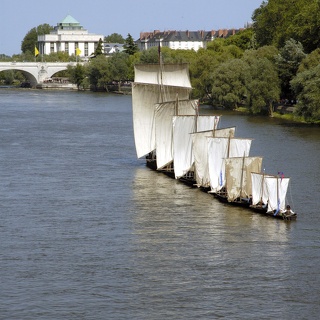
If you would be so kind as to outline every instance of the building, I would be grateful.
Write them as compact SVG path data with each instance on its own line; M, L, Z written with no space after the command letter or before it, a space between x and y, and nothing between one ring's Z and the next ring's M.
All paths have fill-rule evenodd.
M140 33L140 38L135 42L140 50L147 50L153 47L163 46L168 47L171 49L177 49L190 50L192 49L196 51L202 48L206 48L207 43L210 42L216 38L225 38L229 36L233 35L240 31L245 29L221 29L216 31L215 30L209 31L167 31L161 32L158 30L151 32L144 32Z
M124 50L124 44L114 43L104 43L104 54L107 56L111 55L115 53L123 52Z
M104 36L100 34L91 34L81 26L79 22L69 15L68 15L58 24L50 34L40 35L38 37L38 49L41 54L49 54L55 52L66 52L70 55L76 55L77 50L79 57L88 57L94 53L100 39L103 41L104 40Z

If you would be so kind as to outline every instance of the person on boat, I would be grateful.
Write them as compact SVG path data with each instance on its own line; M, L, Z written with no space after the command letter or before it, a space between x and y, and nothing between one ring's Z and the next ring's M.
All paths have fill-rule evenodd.
M290 205L287 205L285 211L284 210L284 215L289 216L294 214L294 211L292 211Z

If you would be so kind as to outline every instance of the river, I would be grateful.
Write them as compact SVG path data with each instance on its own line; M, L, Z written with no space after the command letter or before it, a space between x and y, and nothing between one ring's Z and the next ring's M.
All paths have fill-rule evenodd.
M0 305L0 319L200 319L318 319L320 312L320 224L319 213L320 167L320 127L291 124L275 119L246 116L222 111L221 127L236 126L236 137L253 138L251 154L263 156L263 166L268 173L282 172L291 179L288 195L290 204L298 214L297 222L288 222L264 217L241 208L223 205L211 196L146 168L144 161L136 158L132 127L131 96L100 93L32 90L0 89L0 245L1 276ZM219 114L204 106L201 112Z

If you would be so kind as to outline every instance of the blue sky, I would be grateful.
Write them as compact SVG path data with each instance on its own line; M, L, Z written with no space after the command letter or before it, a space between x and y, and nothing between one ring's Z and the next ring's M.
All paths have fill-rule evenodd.
M173 30L188 30L192 31L203 30L209 31L224 28L240 28L250 21L253 11L261 5L262 0L145 0L122 0L118 1L98 0L85 1L63 0L44 1L34 0L1 0L0 7L0 52L9 55L21 53L21 43L27 32L41 24L47 23L54 26L69 14L91 33L101 34L107 36L113 33L120 33L125 39L129 32L136 41L139 37L140 32Z

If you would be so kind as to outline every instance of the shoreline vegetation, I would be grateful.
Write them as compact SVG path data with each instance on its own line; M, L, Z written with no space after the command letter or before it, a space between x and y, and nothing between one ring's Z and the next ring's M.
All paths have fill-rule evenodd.
M96 50L88 57L77 56L76 52L70 55L66 52L52 52L47 55L40 55L34 50L37 42L37 30L46 30L50 26L45 24L31 30L22 43L22 53L11 57L0 54L0 60L25 62L30 61L55 62L82 61L74 66L68 66L67 70L58 71L53 77L66 78L80 90L85 90L113 92L126 95L130 89L122 90L121 84L134 81L134 65L145 64L159 64L160 60L164 64L188 64L192 91L191 98L199 99L203 103L229 110L243 111L242 107L246 108L245 112L250 114L284 118L296 122L320 124L320 93L319 89L320 61L320 39L319 35L320 15L320 0L299 0L299 5L292 7L292 1L286 0L280 2L276 0L263 1L252 13L252 23L235 34L208 38L203 47L196 50L188 50L183 42L178 50L168 47L165 42L150 42L147 50L139 50L139 39L135 41L129 33L126 39L116 33L100 40ZM5 70L0 72L0 84L14 84L28 80L27 75L17 70ZM102 43L123 42L123 50L111 54L104 52ZM280 20L274 23L274 16L282 16ZM110 86L114 81L118 88Z
M302 117L295 114L294 113L293 111L289 112L285 112L285 113L280 110L275 110L277 111L273 111L272 115L268 115L269 118L274 118L284 120L284 121L292 123L296 125L296 124L312 126L319 126L320 128L320 120L311 122L307 121ZM237 113L240 113L244 115L257 116L261 116L261 114L259 115L255 115L250 113L247 108L242 107L240 107L237 109L232 110Z
M320 126L320 120L312 122L307 121L302 117L294 114L294 106L290 105L284 105L279 103L275 108L271 115L264 115L269 117L278 119L283 120L294 125ZM19 86L5 85L0 85L0 89L33 90L56 90L60 92L61 90L70 91L92 91L88 89L78 90L76 84L70 84L66 83L56 84L51 83L51 84L46 83L42 86L39 86L35 88ZM112 94L123 95L131 95L131 85L126 84L120 87L115 84L110 84L108 90L98 90L94 92L103 92ZM207 106L212 109L217 110L226 110L243 115L253 116L262 116L262 114L253 114L245 107L239 107L232 110L221 107L213 106L204 102L200 105Z

